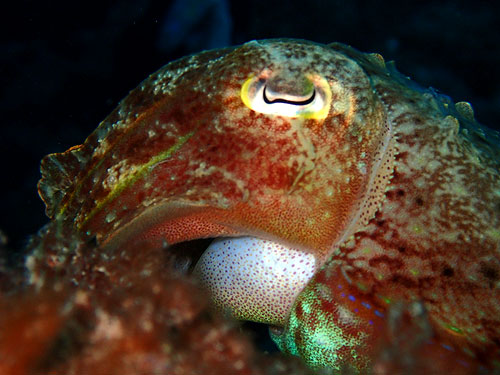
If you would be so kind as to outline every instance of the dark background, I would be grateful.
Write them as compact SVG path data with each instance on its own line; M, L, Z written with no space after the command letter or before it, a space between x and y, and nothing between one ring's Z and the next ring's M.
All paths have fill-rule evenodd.
M0 103L1 125L0 131L1 205L0 228L9 242L10 254L19 254L29 235L35 232L47 221L42 203L37 194L36 185L39 175L39 161L45 154L63 151L85 139L128 92L151 73L173 59L205 49L240 43L253 39L276 37L303 38L325 43L337 41L349 44L363 51L380 53L388 60L395 60L399 70L425 86L431 86L459 101L467 100L472 103L479 121L493 128L499 127L500 101L500 14L494 1L323 1L317 0L295 1L238 1L192 0L170 1L126 0L118 2L21 1L8 3L0 12Z

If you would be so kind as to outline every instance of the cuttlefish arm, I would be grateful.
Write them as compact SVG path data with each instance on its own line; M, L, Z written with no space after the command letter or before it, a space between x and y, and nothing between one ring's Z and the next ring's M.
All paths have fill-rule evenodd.
M440 346L465 344L464 354L472 364L487 350L498 358L499 309L498 298L498 183L497 147L487 141L479 142L478 129L466 105L456 105L403 79L377 55L365 55L341 45L326 46L295 40L268 40L190 56L167 65L137 87L82 145L44 158L39 191L47 206L47 213L61 229L69 228L92 241L112 260L120 251L163 247L198 238L250 236L249 243L270 244L272 257L262 247L243 246L234 239L226 239L251 258L246 264L257 271L242 281L255 282L257 292L261 285L262 269L257 266L263 259L287 269L297 266L292 257L309 264L300 270L314 278L291 277L275 298L264 289L263 306L250 311L239 288L217 300L220 285L210 277L210 269L233 281L234 274L219 255L228 249L212 247L196 268L207 286L212 288L216 304L231 311L240 318L265 322L278 326L273 335L283 350L301 356L312 366L368 368L379 338L383 337L392 302L421 303ZM43 250L39 249L29 262L34 282L42 283ZM474 125L465 132L460 130L461 123ZM288 273L282 270L270 272L287 278ZM476 309L468 307L477 298Z

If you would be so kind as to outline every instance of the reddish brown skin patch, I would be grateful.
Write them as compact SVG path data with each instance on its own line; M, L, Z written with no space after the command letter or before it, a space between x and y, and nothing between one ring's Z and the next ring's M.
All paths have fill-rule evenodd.
M173 266L176 261L171 254L158 248L147 251L121 251L112 258L67 233L59 244L73 248L68 264L73 267L52 269L56 274L50 275L45 271L45 287L40 290L31 289L20 295L9 296L0 295L0 371L2 375L52 374L56 375L77 374L139 374L170 373L189 374L202 373L210 375L227 374L247 375L254 374L284 374L305 375L310 373L300 362L277 356L266 356L256 351L250 339L235 322L225 319L210 308L209 300L193 279L176 271ZM46 234L44 241L51 237L55 228L51 228Z

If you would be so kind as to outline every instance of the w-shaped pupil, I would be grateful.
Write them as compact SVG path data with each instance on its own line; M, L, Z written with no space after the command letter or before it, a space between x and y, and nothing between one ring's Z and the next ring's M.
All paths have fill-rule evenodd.
M299 106L307 105L313 102L313 101L315 97L315 90L313 90L310 97L304 100L291 100L282 98L278 98L271 100L267 97L266 92L267 86L265 86L263 92L263 98L265 102L265 103L269 104L280 103L284 103L294 105L301 105Z

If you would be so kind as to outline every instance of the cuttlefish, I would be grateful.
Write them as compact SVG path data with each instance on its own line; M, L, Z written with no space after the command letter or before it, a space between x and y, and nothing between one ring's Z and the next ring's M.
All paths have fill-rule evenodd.
M110 262L124 252L160 248L167 252L182 242L188 246L205 237L213 240L191 271L209 292L215 305L238 319L270 324L271 336L283 352L299 356L311 367L375 371L373 358L390 342L410 346L409 353L436 363L437 369L458 369L463 372L489 371L500 366L500 134L476 123L470 103L456 102L432 89L425 89L401 74L378 54L366 54L342 44L323 45L300 40L254 40L241 46L202 52L173 62L154 73L129 94L83 143L63 153L48 155L43 161L39 191L52 222L28 262L32 283L41 286L51 270L63 266L74 249L60 243L73 233L95 244L94 251L106 254Z

